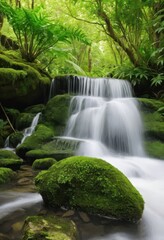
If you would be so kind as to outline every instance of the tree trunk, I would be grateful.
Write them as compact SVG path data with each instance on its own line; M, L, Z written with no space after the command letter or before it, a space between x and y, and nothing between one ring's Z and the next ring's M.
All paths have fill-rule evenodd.
M34 9L34 0L32 0L31 4L31 8Z
M132 64L136 67L139 65L138 60L138 58L137 60L133 51L133 49L131 49L125 45L123 41L121 41L121 39L117 35L114 30L110 20L106 13L102 10L101 9L98 13L99 17L105 22L106 27L106 31L107 33L114 41L115 42L122 48L129 58Z

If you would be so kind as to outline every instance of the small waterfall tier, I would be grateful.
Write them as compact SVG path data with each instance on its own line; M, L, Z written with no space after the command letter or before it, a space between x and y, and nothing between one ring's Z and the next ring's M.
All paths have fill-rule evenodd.
M93 154L95 147L95 152L100 147L104 153L104 148L110 152L119 153L123 153L129 155L138 155L140 156L144 154L142 143L142 121L138 109L136 100L132 96L131 84L125 80L102 78L77 77L69 82L69 91L79 95L72 97L70 105L70 116L65 131L65 136L74 138L81 139L82 143L79 154L85 154L90 155L90 150Z
M41 115L41 112L40 112L36 114L32 121L31 126L25 129L24 128L23 137L20 144L17 145L19 145L23 143L28 136L31 136L35 129L38 123L40 115Z

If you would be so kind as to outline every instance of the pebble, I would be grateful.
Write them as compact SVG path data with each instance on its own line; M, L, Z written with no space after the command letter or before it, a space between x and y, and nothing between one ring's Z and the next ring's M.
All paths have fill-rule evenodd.
M80 217L81 218L83 222L87 223L90 222L90 219L88 215L84 212L80 212L82 211L78 212Z
M75 211L73 210L69 210L65 212L62 216L63 217L69 217L74 215L75 213Z

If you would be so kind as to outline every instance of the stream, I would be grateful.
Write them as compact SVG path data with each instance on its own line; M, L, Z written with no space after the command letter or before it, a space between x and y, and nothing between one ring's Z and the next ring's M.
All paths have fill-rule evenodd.
M144 213L142 219L136 224L129 224L107 219L97 219L92 216L87 224L83 222L75 216L72 217L76 223L80 232L80 240L164 240L164 162L161 160L149 158L146 154L143 147L143 131L142 120L139 113L137 100L132 97L132 90L130 84L126 81L122 80L94 79L82 77L77 79L69 84L69 92L78 94L72 98L70 105L70 114L64 134L62 138L68 139L74 139L80 142L79 146L75 153L77 155L91 156L101 158L110 163L123 172L143 196L145 203ZM28 179L24 179L24 184L20 187L18 182L16 186L14 184L5 190L1 189L0 201L0 239L8 239L6 238L1 238L3 234L11 240L15 240L19 239L19 231L16 231L16 225L20 231L22 224L19 228L19 223L22 223L26 215L35 214L39 213L44 207L40 195L36 193L33 182L28 182ZM33 180L34 175L29 168L31 167L26 167L20 170L19 174L24 171L23 177L32 178Z

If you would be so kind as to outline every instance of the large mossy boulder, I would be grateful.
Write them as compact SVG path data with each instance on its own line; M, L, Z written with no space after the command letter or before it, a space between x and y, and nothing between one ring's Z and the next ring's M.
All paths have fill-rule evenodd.
M46 216L48 217L40 216L31 216L27 218L26 217L25 223L23 229L23 236L22 240L48 240L76 240L78 239L78 235L76 226L74 222L70 220L54 216Z
M43 113L43 117L44 121L51 125L52 126L56 129L58 127L60 131L60 127L62 130L64 126L65 127L66 122L68 118L68 113L69 105L71 97L67 94L62 94L64 95L58 95L50 99L47 104ZM58 135L58 132L57 133Z
M17 155L21 157L21 158L25 158L25 155L28 151L41 148L42 145L52 140L53 136L54 136L54 132L51 128L46 126L42 124L38 124L40 125L37 125L36 129L31 136L27 137L23 143L16 148L16 151Z
M147 152L150 156L160 158L164 158L164 102L162 101L157 100L153 99L149 99L141 98L139 100L141 107L141 112L144 124L145 136L145 147Z
M75 156L60 161L53 165L49 170L40 172L37 176L35 180L36 185L46 205L53 208L64 206L64 207L69 208L79 209L88 213L94 214L98 214L126 221L137 222L141 217L143 212L144 204L143 198L140 194L125 176L117 169L110 164L100 159L85 157Z
M45 100L45 95L48 95L49 87L50 83L50 79L47 74L42 71L38 70L37 64L31 64L24 61L20 58L14 57L10 54L9 56L6 51L0 51L0 80L1 78L0 85L0 99L1 103L6 106L13 107L23 108L30 105L39 103L43 103Z
M16 173L12 170L8 168L0 167L0 185L3 184L8 183L13 180L16 176Z

